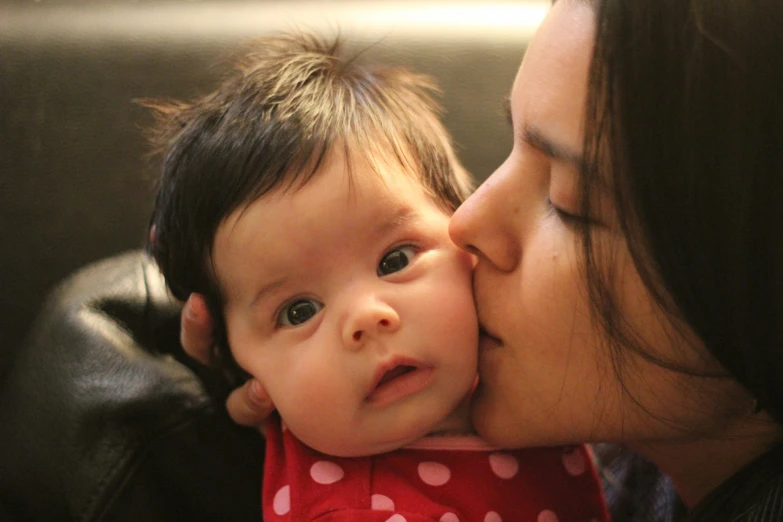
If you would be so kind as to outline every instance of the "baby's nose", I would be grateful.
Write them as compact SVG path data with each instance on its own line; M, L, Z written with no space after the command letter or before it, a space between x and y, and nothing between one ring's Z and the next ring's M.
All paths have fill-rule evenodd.
M346 322L344 334L344 341L347 347L358 348L369 338L394 332L399 328L400 322L399 315L393 307L376 299L372 298L356 307Z

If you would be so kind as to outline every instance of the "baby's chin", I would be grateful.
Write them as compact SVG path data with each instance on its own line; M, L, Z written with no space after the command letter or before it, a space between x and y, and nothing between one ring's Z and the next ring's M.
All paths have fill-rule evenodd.
M376 440L372 441L362 440L358 440L347 435L336 440L314 440L310 442L302 438L299 439L308 446L321 453L338 457L360 457L390 452L410 444L427 434L422 435L417 432L406 437L400 438L393 440Z
M337 457L360 457L390 452L408 445L427 435L430 430L422 431L421 424L416 426L402 427L394 433L389 433L387 429L382 433L370 433L369 429L364 430L357 428L349 432L337 432L333 431L334 426L327 432L320 427L309 429L303 426L291 426L287 427L301 442L318 452ZM357 433L362 433L361 437L357 437Z
M429 435L458 434L474 434L470 416L470 397L473 386L469 390L461 395L461 399L452 399L455 403L449 403L441 396L429 397L430 403L413 402L399 410L395 410L393 415L385 415L384 420L372 419L352 419L356 422L347 421L351 426L341 430L335 430L335 425L339 425L340 421L335 419L314 424L312 418L300 416L290 421L288 428L302 443L321 453L338 457L358 457L385 453L405 447Z

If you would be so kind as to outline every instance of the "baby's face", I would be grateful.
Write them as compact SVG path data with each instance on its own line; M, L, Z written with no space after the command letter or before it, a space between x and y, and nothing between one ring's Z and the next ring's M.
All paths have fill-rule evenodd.
M296 191L276 191L231 215L219 228L214 243L215 269L226 300L225 312L229 343L239 365L262 382L287 425L304 442L319 451L341 457L381 453L403 446L439 427L471 391L476 376L478 328L472 296L471 273L473 258L453 245L448 234L449 216L433 203L415 179L403 173L399 167L385 168L380 176L362 161L354 160L350 176L340 156L326 163L306 186Z

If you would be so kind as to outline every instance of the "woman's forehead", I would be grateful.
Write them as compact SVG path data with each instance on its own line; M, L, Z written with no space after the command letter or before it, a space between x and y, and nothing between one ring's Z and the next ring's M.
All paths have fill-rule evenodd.
M514 83L510 100L516 139L524 140L531 135L539 138L534 145L547 142L553 144L552 150L569 151L568 158L578 157L581 153L583 138L583 122L587 95L588 77L594 37L594 17L588 6L563 0L551 9L531 44L523 60Z

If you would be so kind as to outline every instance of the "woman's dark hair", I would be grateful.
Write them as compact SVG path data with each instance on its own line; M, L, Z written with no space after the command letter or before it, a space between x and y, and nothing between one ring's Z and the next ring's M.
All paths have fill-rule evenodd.
M582 204L590 207L590 188L602 183L613 188L618 217L638 271L663 312L677 324L688 324L727 373L745 387L777 422L783 421L783 170L783 1L761 0L750 2L702 0L599 0L595 3L597 25L589 83ZM596 311L611 338L616 359L628 345L653 360L652 350L639 344L624 323L605 278L601 277L594 239L585 225L583 229L590 295Z
M231 213L254 202L274 189L295 190L315 175L329 153L342 150L349 169L352 159L364 157L376 170L383 161L398 162L406 172L418 179L432 198L444 211L453 212L470 191L471 180L456 158L447 132L438 118L439 108L432 95L438 91L432 79L401 68L361 66L357 56L343 56L339 39L327 40L301 32L256 40L249 45L250 49L215 91L190 103L146 101L157 115L156 125L150 132L154 145L164 158L150 225L155 234L147 247L159 265L174 296L185 300L191 292L202 293L215 323L215 355L231 369L237 370L228 350L223 313L223 301L212 263L212 247L218 227Z

